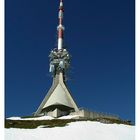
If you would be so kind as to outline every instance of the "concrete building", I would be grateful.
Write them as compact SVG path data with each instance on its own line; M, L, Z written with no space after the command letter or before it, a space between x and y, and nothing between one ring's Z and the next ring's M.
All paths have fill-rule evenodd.
M62 71L61 73L60 71L58 74L57 73L53 79L52 87L51 87L46 96L37 110L34 115L36 116L39 115L46 115L56 117L58 117L70 114L72 112L80 111L79 110L77 106L69 92L64 82L63 75Z

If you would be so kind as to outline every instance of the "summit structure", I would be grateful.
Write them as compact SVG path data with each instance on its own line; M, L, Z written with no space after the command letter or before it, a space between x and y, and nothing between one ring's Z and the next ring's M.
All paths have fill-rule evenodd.
M49 72L51 72L52 73L53 81L52 85L50 89L42 102L35 113L34 116L37 116L42 114L50 116L57 117L69 114L71 112L75 112L79 110L70 93L66 86L66 71L68 70L70 63L70 56L68 52L64 46L63 39L64 35L63 16L64 10L63 6L63 2L64 1L60 0L59 11L58 18L57 37L58 37L57 42L57 48L55 48L51 51L49 56L50 60L50 67Z

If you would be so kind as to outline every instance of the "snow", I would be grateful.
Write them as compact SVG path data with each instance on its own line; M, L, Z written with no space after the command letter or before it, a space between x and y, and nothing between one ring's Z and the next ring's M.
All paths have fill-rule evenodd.
M14 117L10 117L6 119L13 120L49 120L56 119L50 116L41 116L41 117L28 118ZM60 119L71 119L79 116L77 115L66 115L68 116L64 116L57 118Z
M60 119L72 119L78 117L80 115L66 115L68 116L64 116L57 118Z
M27 118L15 117L11 117L5 119L14 120L51 120L55 118L48 116L41 116L41 117Z
M14 129L16 128L5 129L5 140L135 140L135 126L132 126L120 124L105 124L97 122L85 121L81 121L77 122L73 122L64 127L43 128L42 127L44 126L41 126L35 129Z
M19 117L10 117L5 119L14 120L21 120L21 118Z

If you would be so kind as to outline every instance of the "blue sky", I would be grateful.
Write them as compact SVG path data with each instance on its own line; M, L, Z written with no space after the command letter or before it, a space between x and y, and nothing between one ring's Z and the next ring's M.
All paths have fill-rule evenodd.
M122 119L129 119L134 121L135 117L135 71L134 67L135 63L135 47L134 0L114 0L116 1L108 0L105 1L101 0L85 0L68 1L64 0L64 21L65 29L64 38L67 49L72 56L71 61L71 67L67 76L71 79L67 83L73 97L79 107L83 107L100 112L106 112L119 115ZM39 1L35 0L6 0L5 25L5 66L6 70L5 81L5 113L6 117L13 116L20 116L29 115L37 109L50 87L52 81L51 76L48 71L49 69L49 62L48 55L51 49L56 48L56 29L58 22L57 15L58 17L58 7L59 3L58 0L43 0Z

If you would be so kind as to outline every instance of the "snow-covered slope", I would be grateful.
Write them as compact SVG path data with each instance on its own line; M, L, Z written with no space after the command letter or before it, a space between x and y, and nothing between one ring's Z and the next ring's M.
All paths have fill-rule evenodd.
M16 129L12 128L8 129L5 129L5 140L135 140L134 133L135 135L135 127L121 124L105 124L97 122L85 121L76 122L73 122L64 127L43 128L41 128L41 126L35 129Z

